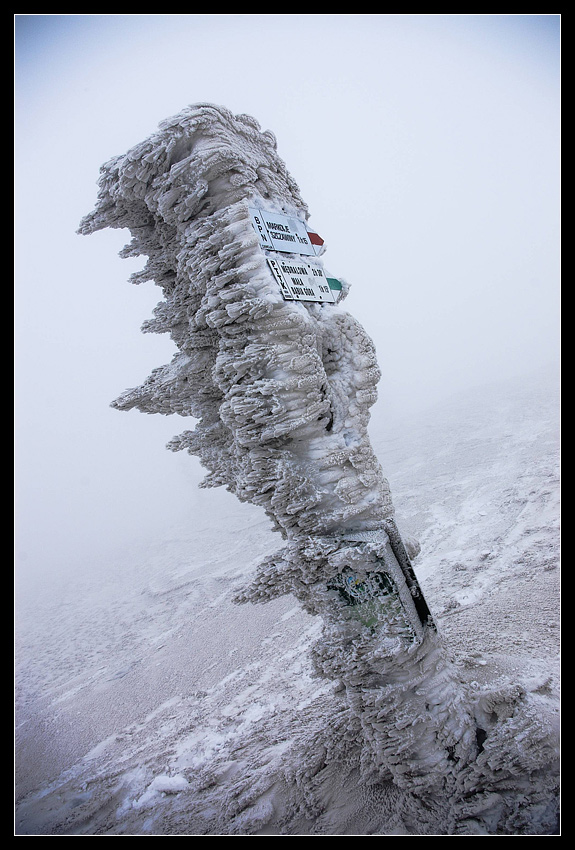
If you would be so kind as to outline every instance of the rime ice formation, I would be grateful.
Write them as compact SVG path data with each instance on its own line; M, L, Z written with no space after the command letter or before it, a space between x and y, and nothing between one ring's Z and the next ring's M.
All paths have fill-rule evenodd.
M283 593L293 593L308 611L323 618L323 633L313 652L316 671L342 684L352 713L363 734L362 776L366 782L390 782L435 814L427 819L447 833L473 831L473 823L487 823L496 832L517 821L517 799L508 800L496 777L508 769L523 770L527 789L541 763L516 754L502 767L494 764L504 747L513 749L513 735L535 721L517 713L520 697L496 696L490 710L463 689L442 646L412 570L409 552L396 527L390 490L369 441L367 427L380 373L373 344L363 328L340 306L348 287L342 281L339 303L285 299L269 261L275 255L263 247L253 222L253 209L305 224L309 212L277 151L275 138L251 117L201 103L162 123L150 138L102 166L97 207L81 222L80 233L88 234L104 228L127 228L133 237L122 256L147 256L145 268L131 277L135 284L153 279L164 294L143 332L169 333L178 350L170 364L156 369L141 386L124 392L113 404L117 409L187 416L198 421L194 428L172 439L169 448L196 454L207 471L204 486L225 486L241 500L261 506L284 539L284 549L265 561L238 601L263 601ZM528 822L532 802L526 790L519 806ZM310 256L291 252L293 262L301 269ZM509 722L498 726L500 707ZM542 743L541 758L552 759Z

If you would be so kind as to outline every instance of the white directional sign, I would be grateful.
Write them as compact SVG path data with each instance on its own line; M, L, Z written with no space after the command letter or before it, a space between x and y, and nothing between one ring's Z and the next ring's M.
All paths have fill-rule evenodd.
M285 299L290 300L325 302L335 303L338 299L336 293L339 287L331 285L320 264L289 259L277 255L273 257L268 256L268 263L280 288Z
M267 258L268 263L285 299L290 300L337 303L342 289L341 283L333 278L327 278L319 260L315 260L316 256L322 253L324 241L316 232L308 228L305 222L299 218L280 213L250 208L251 220ZM312 262L301 257L314 257Z
M252 222L256 231L260 238L260 244L264 249L290 253L296 253L306 256L317 256L321 251L323 241L315 231L308 230L305 222L298 218L280 213L250 208Z

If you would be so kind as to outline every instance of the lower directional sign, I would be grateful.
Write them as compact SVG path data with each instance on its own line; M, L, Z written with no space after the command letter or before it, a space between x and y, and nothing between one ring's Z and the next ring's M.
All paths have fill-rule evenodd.
M342 285L334 279L328 279L325 274L320 264L305 262L299 259L272 257L268 255L267 260L270 267L285 299L290 300L325 302L336 303Z

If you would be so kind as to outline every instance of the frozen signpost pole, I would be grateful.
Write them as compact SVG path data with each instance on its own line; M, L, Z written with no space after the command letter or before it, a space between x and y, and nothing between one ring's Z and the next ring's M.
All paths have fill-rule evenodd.
M313 652L315 667L344 686L350 708L364 732L362 766L365 780L389 781L426 801L427 810L437 808L443 831L449 831L463 789L466 766L474 762L479 748L476 723L459 682L453 676L396 524L389 488L368 439L367 426L380 375L374 347L365 330L340 306L348 287L324 268L322 238L307 226L308 210L277 152L275 138L248 115L235 116L223 108L201 103L162 123L155 135L102 167L97 209L82 221L80 232L88 234L103 228L127 228L133 236L122 255L147 255L147 266L132 277L135 283L153 279L164 294L144 332L169 333L178 350L171 363L155 370L140 387L126 391L113 403L118 409L187 416L197 419L197 427L174 438L169 447L196 455L208 472L204 486L225 486L241 500L261 506L285 540L282 550L262 564L242 600L260 601L292 592L308 611L323 618L323 633Z

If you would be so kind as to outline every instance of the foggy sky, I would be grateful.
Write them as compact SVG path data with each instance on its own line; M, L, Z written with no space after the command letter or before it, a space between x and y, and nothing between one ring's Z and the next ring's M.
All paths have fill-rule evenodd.
M95 559L165 527L173 516L196 521L209 497L195 487L202 474L195 459L165 451L166 440L190 426L185 420L114 411L108 406L124 389L138 385L156 367L169 361L175 351L168 338L139 332L162 293L155 285L131 286L127 278L144 260L120 260L117 256L130 234L113 230L82 238L75 233L81 218L95 206L99 165L149 136L163 119L196 102L213 102L252 116L277 136L279 151L310 209L310 223L326 241L325 269L353 285L345 305L374 338L382 371L378 412L416 411L454 391L558 361L559 335L559 15L15 15L15 215L16 549L19 568L27 575Z

